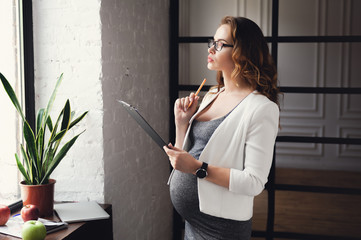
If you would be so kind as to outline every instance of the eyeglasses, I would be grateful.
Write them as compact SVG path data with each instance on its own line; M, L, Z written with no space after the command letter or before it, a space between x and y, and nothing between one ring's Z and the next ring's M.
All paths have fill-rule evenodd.
M214 41L213 39L209 39L208 42L208 48L212 48L210 47L214 46L214 49L217 51L221 51L223 47L235 47L232 45L226 44L220 41Z

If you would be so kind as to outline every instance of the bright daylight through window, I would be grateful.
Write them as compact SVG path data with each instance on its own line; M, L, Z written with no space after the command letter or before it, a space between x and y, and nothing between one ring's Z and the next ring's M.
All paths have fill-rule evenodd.
M1 111L0 126L0 204L10 204L20 199L19 186L20 180L14 154L17 152L22 137L20 128L21 124L20 120L16 111L4 89L3 85L0 82L0 111ZM0 38L0 71L8 80L13 87L20 101L23 102L22 79L22 66L21 55L19 21L20 23L19 5L18 1L0 1L0 31L3 33Z

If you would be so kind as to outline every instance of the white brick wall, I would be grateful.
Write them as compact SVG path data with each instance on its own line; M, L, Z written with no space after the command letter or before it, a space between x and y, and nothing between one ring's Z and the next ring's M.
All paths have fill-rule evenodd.
M88 109L89 113L76 129L70 133L67 139L86 129L85 133L81 135L51 177L57 179L55 200L96 200L104 203L104 174L102 128L103 104L100 78L101 74L101 27L99 14L100 2L96 0L81 1L77 0L48 1L36 0L33 5L35 76L36 108L45 107L59 75L64 72L64 78L60 88L51 115L54 122L65 103L66 99L70 99L72 110L76 112L77 116Z
M172 209L166 183L169 172L169 164L166 156L134 122L115 100L120 98L139 107L147 119L166 141L168 137L169 102L168 97L168 17L169 0L121 0L33 0L36 108L45 106L58 76L64 71L64 78L53 111L57 116L66 99L70 98L72 107L78 114L89 109L87 117L74 132L86 131L78 140L52 176L57 180L55 200L94 200L113 204L114 239L170 239L172 230Z

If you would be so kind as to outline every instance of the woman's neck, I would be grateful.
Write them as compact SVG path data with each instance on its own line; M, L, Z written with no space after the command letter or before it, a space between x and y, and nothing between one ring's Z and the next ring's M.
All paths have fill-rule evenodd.
M230 94L234 93L251 92L255 90L244 81L244 79L239 78L237 79L231 78L230 74L225 74L223 71L224 87L224 92Z

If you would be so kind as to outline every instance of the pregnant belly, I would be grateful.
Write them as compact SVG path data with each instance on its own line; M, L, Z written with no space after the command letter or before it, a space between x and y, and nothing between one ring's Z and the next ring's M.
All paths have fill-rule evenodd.
M192 174L183 173L176 170L172 178L170 185L170 196L174 207L181 216L187 220L191 220L189 219L198 215L196 214L199 213L199 203L197 185L197 177Z

